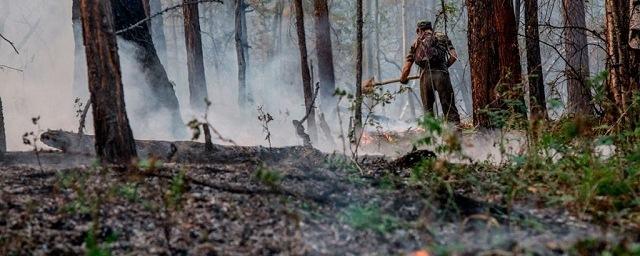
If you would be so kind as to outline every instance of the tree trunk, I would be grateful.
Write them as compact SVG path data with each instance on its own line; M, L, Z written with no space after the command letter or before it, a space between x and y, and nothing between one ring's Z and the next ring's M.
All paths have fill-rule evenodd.
M493 16L493 0L478 0L476 1L467 1L468 19L468 41L471 76L473 107L473 114L474 124L483 127L489 127L491 124L488 112L495 110L500 108L496 86L500 79L500 70L494 67L499 67L498 52L498 42L496 36L496 29L493 19L486 19Z
M514 3L514 11L516 23L517 25L520 21L521 15L521 10L522 0L515 0ZM526 1L528 0L524 0ZM526 13L526 10L525 11Z
M167 66L167 51L166 40L164 30L164 19L162 15L151 20L151 34L158 53L160 59L163 64ZM150 14L152 15L159 12L163 9L161 0L149 0L149 4Z
M402 30L401 28L402 36L402 54L404 55L408 54L407 47L408 47L408 43L407 16L407 5L406 0L402 0L401 5L401 18ZM409 105L411 118L412 119L416 117L415 109L415 105L413 97L410 91L407 95L408 105ZM412 82L412 85L415 85L415 82Z
M374 51L375 43L374 45L375 39L375 33L368 32L365 40L366 54L365 53L366 59L366 74L365 76L367 79L375 76L375 66L374 62L375 58ZM372 8L375 3L372 1L368 1L366 4L366 15L370 21L373 16L373 8ZM369 28L368 31L375 31L371 29L375 29L375 23L367 22ZM374 27L369 26L372 24Z
M236 0L235 11L235 38L236 48L238 67L238 75L239 97L238 101L240 106L246 107L248 100L248 95L246 77L247 68L246 59L246 49L244 45L243 37L243 22L245 13L244 0Z
M74 41L74 64L73 87L73 96L81 99L88 96L87 90L86 63L86 59L84 55L84 48L82 36L82 24L80 16L80 0L73 0L72 5L72 21Z
M317 51L316 52L318 63L318 70L320 85L320 97L322 104L321 104L323 112L329 113L335 105L335 100L332 100L335 89L335 79L333 57L331 35L331 30L327 0L314 0L314 4L315 30L316 30L315 37Z
M625 22L629 5L623 3L619 0L607 0L605 5L606 11L606 24L607 46L607 52L609 56L608 67L609 72L608 85L609 93L612 103L616 106L609 109L609 114L615 119L626 112L629 103L630 91L629 61L628 37L628 23Z
M158 56L150 34L149 28L147 23L143 23L136 27L118 34L125 40L130 42L138 47L135 56L146 78L150 90L149 94L154 100L146 101L148 105L146 113L141 113L147 116L149 120L160 118L156 113L160 110L164 110L169 111L168 120L171 125L171 131L176 135L183 135L185 127L180 114L179 104L172 84ZM111 0L116 30L121 30L126 29L141 20L145 19L146 16L142 0Z
M7 149L6 137L5 128L4 118L3 109L2 99L0 97L0 155L2 155Z
M542 69L539 38L538 15L538 5L537 0L525 0L525 24L526 44L527 66L529 93L531 116L531 120L547 119L546 102L545 87Z
M502 101L504 108L509 110L511 114L520 114L526 117L527 112L524 100L524 91L522 85L522 71L517 36L518 29L513 10L514 10L511 0L498 0L493 3L495 24L498 40L498 48L500 79L498 91L507 101Z
M356 79L355 83L356 91L355 104L354 108L355 114L354 126L357 132L363 127L362 112L363 95L362 90L363 63L362 64L363 58L363 0L356 0L356 12L357 10L356 19Z
M312 141L316 141L317 131L315 120L315 114L313 98L314 98L311 78L311 74L309 69L307 48L306 45L306 39L304 23L304 13L302 0L293 0L296 18L296 27L298 39L298 44L300 53L301 63L300 62L305 104L307 113L310 113L307 119L307 124L310 136Z
M88 78L92 104L96 139L95 144L96 153L103 163L122 164L130 164L131 160L137 157L135 143L131 129L130 129L125 107L123 86L121 81L120 64L117 49L117 44L110 1L94 0L81 0L81 15L83 26L83 35L87 60Z
M281 29L282 23L282 18L284 10L284 0L277 0L274 11L274 15L273 22L271 26L272 40L272 49L270 49L270 55L269 59L273 59L276 56L280 54L282 49L281 45L282 37Z
M199 15L199 7L197 3L193 4L186 4L191 0L184 0L183 10L185 31L185 40L187 55L188 76L190 97L190 102L192 109L199 112L206 111L207 105L204 98L208 98L202 47L201 34Z
M567 61L565 71L567 77L568 107L568 112L574 114L589 116L593 115L593 107L591 93L587 83L590 74L589 67L589 58L587 37L584 28L586 28L584 1L564 0L563 7L565 22L564 36L565 38L565 52Z
M375 46L376 52L375 56L376 60L376 68L377 76L378 80L382 81L383 79L382 74L380 57L381 53L380 40L381 35L380 30L380 5L379 0L375 0L375 41Z

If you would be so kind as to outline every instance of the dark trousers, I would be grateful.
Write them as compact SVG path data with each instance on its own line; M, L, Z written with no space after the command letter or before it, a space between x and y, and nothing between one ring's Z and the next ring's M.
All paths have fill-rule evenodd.
M439 97L442 107L443 112L447 121L456 124L460 124L460 117L457 109L455 105L455 98L450 78L448 72L437 70L422 69L420 79L420 89L421 97L425 113L430 113L435 116L434 107L436 100L434 90L438 92Z

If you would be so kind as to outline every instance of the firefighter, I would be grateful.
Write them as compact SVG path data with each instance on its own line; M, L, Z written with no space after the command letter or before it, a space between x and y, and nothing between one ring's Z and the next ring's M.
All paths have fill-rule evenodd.
M444 33L434 32L431 22L425 21L419 21L416 28L417 37L412 45L403 65L400 83L407 84L411 68L414 63L420 67L420 93L425 113L430 113L435 116L434 105L436 101L434 91L438 92L444 115L447 121L456 125L460 125L460 117L457 109L455 105L455 98L448 70L449 67L454 64L458 57L456 51L448 37Z

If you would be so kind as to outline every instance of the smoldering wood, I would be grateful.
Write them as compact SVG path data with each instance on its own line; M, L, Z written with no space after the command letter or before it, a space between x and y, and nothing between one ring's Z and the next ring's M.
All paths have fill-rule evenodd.
M91 96L95 133L95 152L103 163L120 164L129 164L131 160L137 157L133 136L125 109L124 96L116 38L112 13L112 7L110 1L94 0L80 0L80 10L83 27L83 34L88 73L89 89Z
M166 71L159 58L150 33L147 16L144 9L143 0L111 0L116 29L119 35L125 40L134 44L137 48L134 55L135 59L139 63L148 85L148 90L146 91L154 100L145 101L145 111L141 115L149 118L153 115L157 119L156 111L163 110L168 111L168 115L164 115L170 124L170 129L177 135L183 135L186 128L180 114L180 107L172 84L167 75Z
M259 146L254 147L250 146L230 146L215 144L212 143L212 149L207 151L204 143L189 141L135 140L135 147L139 157L143 159L157 159L165 162L186 163L209 163L213 162L220 163L241 162L253 162L277 160L299 154L302 148L312 148L310 147L295 147L275 148L271 149ZM86 135L59 130L50 130L43 133L40 138L43 143L48 146L62 151L68 154L78 154L82 155L95 156L96 152L94 147L95 137L90 135ZM316 152L313 149L311 153Z

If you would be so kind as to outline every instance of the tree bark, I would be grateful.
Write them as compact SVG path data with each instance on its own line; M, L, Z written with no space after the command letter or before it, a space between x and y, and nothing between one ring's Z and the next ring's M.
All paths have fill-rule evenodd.
M613 104L608 110L613 119L618 119L617 116L625 114L631 97L631 91L629 71L629 52L628 37L629 33L628 20L628 12L629 5L620 0L607 0L605 5L606 11L606 24L607 46L607 52L609 56L608 65L609 74L608 81L608 94Z
M511 0L496 0L493 4L495 25L498 39L498 49L500 76L498 91L501 97L508 101L502 101L503 108L508 109L511 114L520 114L526 117L527 110L524 101L524 91L522 85L522 71L517 36L518 27L515 18L513 5Z
M335 104L333 97L335 90L335 78L331 34L331 28L329 14L329 10L327 0L314 0L314 4L315 30L316 53L318 61L318 70L320 86L321 105L323 112L327 113L331 111Z
M590 74L589 65L589 58L587 37L585 32L586 26L584 1L567 0L563 0L563 8L565 23L564 35L565 39L565 52L567 61L565 71L567 78L567 85L568 99L567 110L569 113L589 116L593 115L594 108L593 107L591 93L587 83Z
M303 88L306 111L309 115L307 119L307 124L309 131L309 135L312 141L316 142L317 130L315 120L315 112L313 104L314 104L313 100L314 98L311 78L311 74L309 69L307 48L306 45L306 39L304 23L304 12L302 2L302 0L294 0L293 2L295 10L296 26L301 63L300 62Z
M199 7L197 3L193 4L186 4L191 0L183 0L183 9L185 32L185 40L187 55L188 76L190 97L190 102L192 109L199 112L206 111L207 105L204 98L208 98L203 55L199 14Z
M135 56L145 76L150 91L149 94L155 99L145 102L148 104L146 113L141 113L149 118L157 119L159 115L153 115L159 110L165 110L169 112L168 119L171 125L171 131L176 135L183 135L185 127L180 114L179 104L172 84L168 77L165 69L161 63L152 40L148 24L144 23L136 27L118 34L125 40L130 42L138 47ZM111 0L116 30L122 30L127 28L145 18L146 16L142 0Z
M547 119L546 102L545 87L542 69L539 38L538 15L538 5L537 0L525 0L525 24L526 44L527 66L529 93L531 116L531 120Z
M94 124L96 137L95 144L96 153L103 163L122 164L129 164L137 155L134 138L130 128L125 108L123 87L121 79L120 66L111 5L110 1L94 0L81 0L81 15L83 26L83 35L87 60L89 87L93 109Z
M247 68L246 57L246 49L244 44L243 27L243 22L245 13L245 7L244 0L236 0L235 11L235 38L236 48L238 67L238 72L239 100L239 105L245 107L249 101L248 96L247 84L246 79Z
M7 149L6 137L5 128L4 117L2 100L0 97L0 155L2 155Z
M362 106L363 100L362 85L363 69L363 5L363 0L356 0L356 64L356 85L355 83L356 91L355 104L354 108L355 114L354 126L358 132L363 126L362 115Z
M493 19L486 19L493 16L493 0L478 0L476 1L467 1L468 19L468 42L471 76L474 124L483 127L489 127L491 124L488 112L500 108L496 86L500 79L500 70L496 68L500 65L498 58L498 42L495 36L496 30Z

